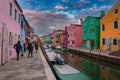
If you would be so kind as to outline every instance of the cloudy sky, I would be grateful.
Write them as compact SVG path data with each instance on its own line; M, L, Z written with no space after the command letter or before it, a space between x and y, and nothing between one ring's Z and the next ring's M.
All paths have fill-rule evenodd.
M103 10L107 12L118 0L17 0L22 9L23 9L24 13L25 16L30 25L35 29L35 33L38 34L44 34L53 31L53 29L64 29L65 24L66 25L73 24L80 24L79 20L82 18L84 19L88 16L99 16L101 11Z

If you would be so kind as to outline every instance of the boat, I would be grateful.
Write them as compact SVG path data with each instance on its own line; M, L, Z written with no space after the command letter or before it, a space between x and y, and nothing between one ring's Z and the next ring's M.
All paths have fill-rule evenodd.
M54 72L57 76L59 80L92 80L89 76L82 71L73 67L73 66L68 65L70 64L65 64L64 60L60 55L56 54L52 51L48 50L46 50L46 53L48 57L51 64L52 64L52 68L54 71Z

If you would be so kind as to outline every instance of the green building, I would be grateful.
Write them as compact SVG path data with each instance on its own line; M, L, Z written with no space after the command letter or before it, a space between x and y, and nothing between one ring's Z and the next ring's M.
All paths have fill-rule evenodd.
M99 48L100 46L100 18L96 17L88 16L82 23L82 37L83 43L82 47L85 48L91 48L92 47L92 43L94 43L94 48Z
M104 10L103 12L102 10L101 13L100 17L88 16L82 23L82 38L83 42L82 47L85 48L92 48L93 47L95 49L99 49L100 47L100 20L105 14Z
M47 37L47 41L48 45L52 45L52 34L48 34Z

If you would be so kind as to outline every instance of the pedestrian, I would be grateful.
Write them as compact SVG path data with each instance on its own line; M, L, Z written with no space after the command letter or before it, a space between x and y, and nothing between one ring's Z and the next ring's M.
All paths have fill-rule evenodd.
M23 44L24 50L25 53L27 49L27 43L25 43Z
M19 60L19 56L20 52L22 49L21 42L19 40L14 46L14 47L16 50L17 56L17 60L16 58L17 62Z
M21 51L21 56L24 56L24 43L25 42L21 41L22 50Z
M31 41L28 45L28 59L30 56L30 54L32 58L33 56L33 51L34 45L33 47L34 43L32 42Z
M35 49L37 54L38 48L38 43L36 41L35 45Z

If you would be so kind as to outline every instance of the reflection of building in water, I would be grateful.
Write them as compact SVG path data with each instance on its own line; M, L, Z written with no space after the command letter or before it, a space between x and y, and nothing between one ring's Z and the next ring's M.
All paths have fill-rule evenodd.
M82 60L82 70L86 72L88 75L89 73L89 75L92 79L93 80L100 80L100 69L99 65L94 63L87 60Z
M112 69L104 66L100 66L100 72L101 80L119 80L120 78L120 74L119 76L120 72L118 70Z

